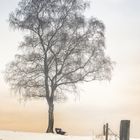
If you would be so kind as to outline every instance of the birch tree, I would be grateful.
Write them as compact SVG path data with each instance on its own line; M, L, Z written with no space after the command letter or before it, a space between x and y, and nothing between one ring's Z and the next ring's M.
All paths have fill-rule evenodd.
M64 98L65 90L73 90L77 88L77 83L81 83L88 82L96 80L106 80L111 79L112 63L109 57L105 55L105 40L104 33L105 27L103 23L95 18L86 18L84 12L88 8L89 4L83 0L21 0L18 5L16 11L11 12L9 18L10 27L16 29L23 31L24 35L23 40L18 47L20 51L15 55L15 59L7 65L6 70L6 81L10 84L11 88L16 90L19 93L25 98L45 98L48 105L48 127L46 132L53 132L54 122L54 101Z

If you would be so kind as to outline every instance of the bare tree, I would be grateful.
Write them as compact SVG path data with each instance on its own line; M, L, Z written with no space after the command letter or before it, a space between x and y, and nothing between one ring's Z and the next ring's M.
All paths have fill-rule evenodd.
M54 109L54 101L58 99L62 99L64 96L64 89L76 89L77 83L88 82L95 80L101 80L110 79L111 75L112 67L112 63L109 57L105 56L105 49L104 24L100 21L95 18L87 19L84 15L84 11L90 5L83 0L21 0L18 5L18 7L15 11L10 14L9 19L10 26L14 28L24 31L25 35L23 40L19 46L20 52L15 56L15 60L8 64L6 68L6 78L12 88L22 94L24 98L31 98L33 97L46 98L49 107L48 116L48 125L47 132L53 132L54 121L54 117L53 113Z

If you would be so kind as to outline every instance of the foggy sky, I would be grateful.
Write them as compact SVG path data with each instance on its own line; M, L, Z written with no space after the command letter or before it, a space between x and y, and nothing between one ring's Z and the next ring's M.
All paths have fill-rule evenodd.
M106 52L116 63L112 77L112 80L109 82L93 82L86 84L80 86L79 93L82 95L76 99L63 104L58 104L55 110L56 117L56 121L55 126L62 127L67 131L72 134L79 134L83 135L95 133L101 133L103 123L109 122L111 128L117 133L119 132L119 124L121 119L131 119L131 137L140 137L140 132L139 134L140 126L140 69L140 38L140 7L139 9L140 1L138 0L92 0L91 6L89 10L86 14L88 16L93 16L103 21L106 27ZM39 101L35 101L24 103L25 102L19 103L19 97L15 96L9 89L8 85L4 83L3 72L6 64L14 58L14 54L16 53L18 44L22 38L21 32L15 32L9 28L8 21L8 16L10 12L16 8L18 0L0 0L0 69L1 73L0 74L0 129L24 130L29 131L38 131L43 132L47 124L47 109L46 105L45 100ZM75 99L73 96L72 99Z

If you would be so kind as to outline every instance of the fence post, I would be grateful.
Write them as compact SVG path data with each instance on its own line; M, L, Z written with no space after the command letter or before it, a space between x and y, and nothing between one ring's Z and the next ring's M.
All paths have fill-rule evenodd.
M108 140L108 123L106 123L106 131L105 132L106 140Z
M129 140L130 134L130 120L121 120L120 127L120 140Z
M107 135L106 134L106 125L103 125L103 136Z

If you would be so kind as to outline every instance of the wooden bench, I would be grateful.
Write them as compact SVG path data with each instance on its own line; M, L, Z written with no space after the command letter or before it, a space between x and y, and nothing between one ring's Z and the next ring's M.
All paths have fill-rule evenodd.
M65 135L67 133L60 128L55 128L56 133L61 135Z

